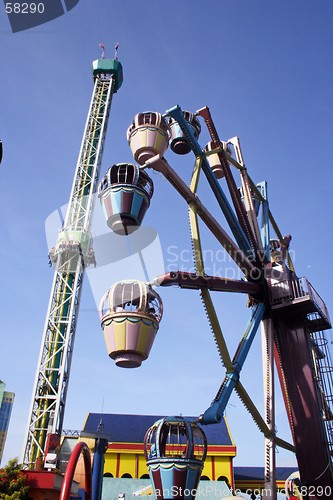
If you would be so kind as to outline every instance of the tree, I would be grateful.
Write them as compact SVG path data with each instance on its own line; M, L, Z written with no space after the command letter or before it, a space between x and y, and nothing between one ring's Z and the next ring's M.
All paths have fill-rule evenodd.
M29 496L28 495L29 487L26 483L26 476L22 473L20 465L17 458L9 461L5 467L0 469L0 499L7 500L28 500Z

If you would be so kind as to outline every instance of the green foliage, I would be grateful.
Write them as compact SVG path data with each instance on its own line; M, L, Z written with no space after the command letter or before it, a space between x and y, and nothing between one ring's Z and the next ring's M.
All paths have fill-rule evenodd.
M26 477L21 471L21 467L16 458L9 461L5 467L0 469L0 499L7 500L26 500L29 498L28 494L29 488L26 484Z

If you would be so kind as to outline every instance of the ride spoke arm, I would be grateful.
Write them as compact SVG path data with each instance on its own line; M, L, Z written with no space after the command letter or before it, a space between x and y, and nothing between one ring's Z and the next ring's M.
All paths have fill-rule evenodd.
M215 196L237 243L244 253L251 256L253 252L250 243L241 226L222 188L210 167L207 159L196 139L191 129L184 118L182 110L178 105L165 112L177 121L189 144L196 157L202 159L202 168L205 174Z
M222 362L227 370L232 370L232 363L219 321L213 303L209 289L205 287L201 289L201 297L203 304L218 350ZM197 274L201 277L205 277L204 262L202 253L201 240L197 213L193 205L189 209L189 217L191 237L194 261ZM202 161L198 157L195 163L190 185L190 190L194 193L196 193L198 185Z
M267 205L268 213L268 218L279 240L279 241L283 241L283 237L281 232L271 212ZM248 178L253 194L259 199L261 203L267 203L266 199L264 198L259 190L249 175L248 174ZM238 170L242 171L245 167L240 164L230 155L226 153L227 160L235 166ZM294 266L288 249L287 248L286 253L288 264L291 271L295 272Z
M240 196L223 148L220 148L218 155L234 206L239 222L253 249L256 257L258 256L258 252L260 248L252 230L251 225L246 213L244 205L241 200ZM220 146L222 144L219 137L208 107L207 106L197 111L198 114L203 117L213 142L216 146Z
M257 294L261 289L259 284L250 282L205 275L201 276L195 273L177 271L175 272L166 273L157 277L154 282L161 286L168 286L177 285L181 288L196 289L196 290L206 288L213 291L233 292L251 294Z
M171 167L165 159L159 155L156 155L145 163L144 167L150 167L162 173L166 178L177 190L190 206L195 206L198 215L212 232L217 239L248 278L254 280L260 278L260 271L246 256L243 252L233 241L198 198Z
M255 406L247 392L243 386L240 381L236 385L235 389L239 397L257 425L260 430L266 438L272 438L272 433L265 421ZM275 436L274 437L276 445L292 452L295 452L295 447L291 444L284 440Z
M228 144L232 144L237 160L244 168L240 170L240 174L242 185L242 192L245 210L248 221L251 227L257 243L260 252L262 253L263 251L260 232L257 217L254 200L251 190L248 174L245 165L241 149L240 142L239 138L237 136L228 140ZM224 156L227 162L226 156L226 152L224 152Z
M247 356L260 323L263 317L265 310L264 304L256 304L253 308L252 315L249 321L245 332L233 360L233 367L232 371L228 372L214 400L209 408L199 417L201 422L206 425L213 423L218 423L222 417L232 392L239 380L241 370L243 366Z

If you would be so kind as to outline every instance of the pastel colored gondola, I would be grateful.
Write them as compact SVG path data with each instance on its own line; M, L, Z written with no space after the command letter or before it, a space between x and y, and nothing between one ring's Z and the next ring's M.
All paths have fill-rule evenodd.
M153 194L153 182L146 172L136 165L128 163L120 163L110 167L101 181L99 185L98 194L106 216L107 224L115 233L125 235L134 232L141 224L145 214L150 204L150 201Z
M217 153L210 153L212 154L207 154L207 159L210 166L214 174L217 179L220 179L224 177L224 174L220 159ZM205 153L209 153L213 150L218 148L218 145L214 144L215 143L211 141L206 144L206 145L203 150Z
M168 147L170 134L168 126L161 114L156 112L146 112L135 115L133 122L127 130L127 139L135 159L141 166L148 160L158 154L163 155Z
M199 426L188 418L176 416L178 417L166 417L155 422L148 430L145 436L144 447L146 461L154 491L155 499L160 500L194 500L207 452L207 443L205 434Z
M113 285L106 293L102 299L100 307L100 312L101 324L103 331L108 354L115 362L117 366L129 368L138 367L148 357L157 333L162 315L163 308L161 298L153 289L150 285L140 281L132 281L128 280L119 282Z

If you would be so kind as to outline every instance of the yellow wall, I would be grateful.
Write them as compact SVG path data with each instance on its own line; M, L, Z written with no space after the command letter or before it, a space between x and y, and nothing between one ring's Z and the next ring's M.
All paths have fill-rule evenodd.
M134 450L117 449L117 444L113 443L113 449L108 449L105 456L104 474L108 473L115 477L121 477L125 474L129 474L133 478L139 478L143 475L149 474L142 448L140 450L140 445L137 445ZM225 452L221 453L215 452L214 454L208 452L202 475L208 477L209 480L218 480L220 476L225 476L231 485L233 483L232 472L232 459L235 455L234 449L231 449L230 453Z
M107 452L105 456L104 473L108 473L112 474L113 477L116 477L117 456L117 455L118 454L114 453Z
M205 462L203 471L201 476L207 476L211 480L218 480L219 477L224 476L226 477L231 485L232 480L231 473L232 475L232 457L228 456L211 456L207 455Z
M146 464L145 458L142 451L134 452L126 452L122 451L120 452L108 450L105 456L104 474L107 473L111 473L113 477L121 477L125 474L130 474L132 478L140 478L143 474L148 474L148 470Z

